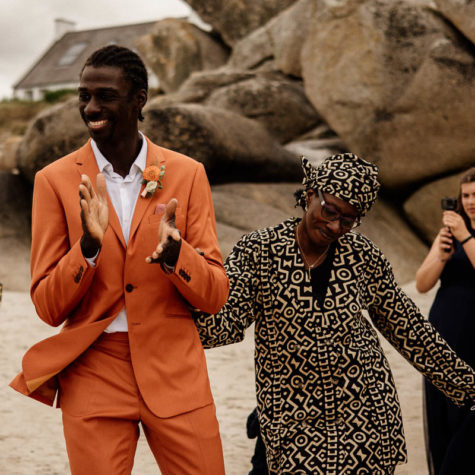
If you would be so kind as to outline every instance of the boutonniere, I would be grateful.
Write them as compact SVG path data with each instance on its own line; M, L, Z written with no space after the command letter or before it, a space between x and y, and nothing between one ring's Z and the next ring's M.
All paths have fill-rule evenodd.
M154 194L157 189L162 189L163 186L161 181L165 173L165 164L159 167L157 163L156 165L150 165L146 167L142 174L143 178L142 184L146 185L144 189L140 195L144 198L150 198Z

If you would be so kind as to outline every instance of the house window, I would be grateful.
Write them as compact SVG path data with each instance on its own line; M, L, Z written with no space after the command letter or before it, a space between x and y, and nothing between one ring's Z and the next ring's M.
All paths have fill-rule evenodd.
M85 42L77 43L68 48L67 50L58 62L58 66L68 66L74 63L80 54L85 48L87 45L86 41Z

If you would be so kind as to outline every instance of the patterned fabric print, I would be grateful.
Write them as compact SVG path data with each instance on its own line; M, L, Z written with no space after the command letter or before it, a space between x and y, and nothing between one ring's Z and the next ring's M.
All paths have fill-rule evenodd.
M365 215L376 200L378 191L380 187L378 180L378 170L377 166L351 153L344 153L331 156L326 159L317 167L313 167L305 157L302 157L302 166L305 176L302 183L306 189L319 189L323 192L333 195L347 202L358 210L361 216ZM299 202L300 205L306 204ZM305 199L305 193L302 199Z
M338 240L327 293L322 308L313 297L310 274L305 268L296 244L294 230L299 220L292 219L274 228L254 232L242 238L226 261L226 269L231 282L229 301L217 315L199 315L196 322L204 347L212 347L243 340L245 329L255 320L256 387L261 428L266 447L270 472L274 474L323 474L327 475L392 473L396 465L407 460L400 408L392 375L374 329L361 313L365 308L378 328L404 356L459 405L475 399L475 373L454 354L395 283L390 267L381 252L366 238L356 233L348 233Z

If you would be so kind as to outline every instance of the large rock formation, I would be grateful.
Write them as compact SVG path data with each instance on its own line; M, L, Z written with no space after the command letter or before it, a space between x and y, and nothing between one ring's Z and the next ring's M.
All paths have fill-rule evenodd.
M251 71L232 69L226 67L222 67L215 70L209 71L194 72L182 85L176 92L154 98L149 103L147 107L154 105L172 105L178 103L200 103L206 100L214 90L235 84L242 81L254 78L257 75Z
M64 103L56 105L40 113L31 123L17 151L18 166L29 181L33 182L35 173L48 164L82 146L89 137L87 129L80 117L78 110L78 100L74 98Z
M444 197L458 197L459 181L460 174L456 174L436 180L421 187L404 202L403 209L409 221L424 239L428 243L432 243L436 236L442 226L442 220L441 199Z
M388 0L371 0L363 2L337 2L323 0L318 2L311 24L309 36L302 50L303 77L307 95L321 116L344 141L351 150L376 162L379 166L383 185L394 190L436 175L465 167L472 161L475 151L475 122L472 117L475 106L475 60L472 47L452 28L430 9L419 3Z
M218 183L233 181L280 181L297 179L300 175L298 160L293 154L287 151L257 122L226 110L194 104L178 104L173 106L158 107L149 107L146 112L143 130L152 140L161 145L193 157L204 164L211 182Z
M307 37L309 26L313 19L314 0L299 0L290 7L250 34L234 44L228 66L233 68L254 70L266 65L270 61L273 67L290 76L302 77L301 56L301 50Z
M281 11L296 1L294 0L261 0L257 1L253 0L185 0L199 15L203 20L211 25L215 30L219 32L228 45L232 45L237 41L268 21L270 19Z
M229 53L228 49L208 33L182 19L169 18L160 21L155 24L149 34L142 37L136 42L138 51L159 79L161 89L168 93L177 90L184 81L194 71L214 69L222 65L227 61Z
M11 171L16 169L18 164L17 161L17 151L20 144L22 140L22 137L17 135L11 135L6 138L0 145L0 171Z
M472 0L434 0L438 11L441 13L451 22L475 45L475 2Z
M150 103L149 107L171 105L178 103L199 103L221 109L235 112L243 116L259 121L279 142L284 143L289 141L314 127L320 120L313 106L306 97L301 81L291 79L278 72L244 72L221 68L215 71L194 73L176 93L158 97Z

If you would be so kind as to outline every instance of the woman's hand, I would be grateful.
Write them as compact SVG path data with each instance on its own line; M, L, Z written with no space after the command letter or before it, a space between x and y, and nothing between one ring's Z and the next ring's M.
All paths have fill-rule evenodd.
M452 234L458 241L462 241L464 239L470 234L462 217L462 216L454 211L444 211L442 219L443 224L449 228Z
M453 242L453 238L449 228L444 226L439 232L436 239L437 241L437 247L439 256L439 260L443 262L449 259L454 251Z

